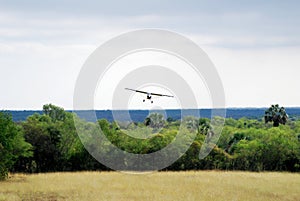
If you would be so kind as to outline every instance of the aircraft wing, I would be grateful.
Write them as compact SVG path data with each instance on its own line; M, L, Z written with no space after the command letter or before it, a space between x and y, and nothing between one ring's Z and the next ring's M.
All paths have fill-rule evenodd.
M153 93L149 93L152 95L159 96L171 97L175 97L174 96L162 94Z
M127 88L124 89L134 91L139 93L150 94L147 92L138 90Z
M147 92L133 89L127 88L124 89L134 91L139 93L150 94L156 96L161 96L170 97L174 97L174 96L162 94L154 93Z

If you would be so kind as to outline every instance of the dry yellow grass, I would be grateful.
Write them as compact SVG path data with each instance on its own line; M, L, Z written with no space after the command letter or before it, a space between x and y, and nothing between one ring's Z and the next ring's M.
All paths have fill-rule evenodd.
M0 200L71 200L92 200L106 200L127 201L137 200L141 201L154 200L170 201L177 200L206 200L235 201L240 200L245 201L249 200L274 201L292 200L296 201L300 201L300 174L284 173L260 173L238 172L197 171L199 172L163 172L144 174L129 174L114 172L88 172L66 173L54 173L27 175L18 174L12 175L10 179L0 183Z

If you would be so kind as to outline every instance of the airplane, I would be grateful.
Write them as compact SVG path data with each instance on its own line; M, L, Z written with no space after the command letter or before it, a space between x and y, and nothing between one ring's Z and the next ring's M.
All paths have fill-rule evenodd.
M140 93L147 94L146 99L144 99L143 100L144 103L145 101L146 100L152 101L150 102L153 103L152 96L161 96L170 97L174 97L174 96L162 94L155 93L137 90L128 88L126 88L124 89L134 91Z

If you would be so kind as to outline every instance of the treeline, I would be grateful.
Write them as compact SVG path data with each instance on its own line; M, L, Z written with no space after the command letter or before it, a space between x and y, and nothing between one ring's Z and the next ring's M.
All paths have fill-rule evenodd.
M143 123L109 122L103 118L94 123L85 121L76 117L73 113L67 112L62 108L50 104L43 107L43 114L35 114L28 117L26 121L14 123L10 115L4 112L0 112L0 178L5 178L9 172L23 172L30 173L64 171L97 170L110 170L106 166L102 165L87 152L77 134L74 122L74 117L77 122L77 128L87 136L93 135L99 126L109 140L117 147L128 152L139 154L153 153L160 150L174 140L181 124L187 125L183 131L186 137L197 135L187 151L174 163L164 170L201 170L208 169L231 170L266 171L300 171L300 120L294 121L287 120L284 125L276 125L259 120L255 120L243 118L238 120L226 119L222 134L217 144L208 156L201 160L199 158L199 152L207 135L213 135L213 130L209 119L190 117L185 118L182 122L170 119L164 120L162 115L155 113L146 118Z

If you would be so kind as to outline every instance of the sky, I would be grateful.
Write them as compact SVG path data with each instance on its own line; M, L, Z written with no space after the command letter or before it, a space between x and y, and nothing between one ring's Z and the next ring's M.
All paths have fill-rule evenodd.
M155 28L173 31L191 39L205 51L215 66L223 83L227 107L267 107L274 103L287 107L300 106L299 82L300 68L300 2L295 0L279 1L274 0L266 1L251 0L197 1L162 0L143 1L139 0L117 1L81 1L77 0L47 1L36 1L32 0L24 1L0 1L0 92L0 109L15 110L41 109L43 104L50 103L69 109L73 108L73 96L75 84L82 66L90 54L99 46L108 40L120 34L134 30L148 28ZM95 97L105 101L95 105L99 109L111 109L111 97L96 94ZM207 92L203 92L202 98L206 101L199 101L199 107L211 107ZM144 107L136 101L137 97L132 96L130 104L133 108ZM173 101L170 107L176 107L177 102ZM119 78L113 81L117 83ZM172 91L161 91L167 93Z

